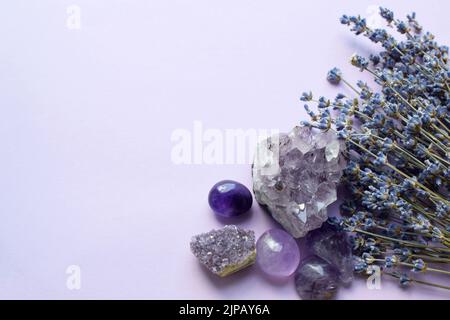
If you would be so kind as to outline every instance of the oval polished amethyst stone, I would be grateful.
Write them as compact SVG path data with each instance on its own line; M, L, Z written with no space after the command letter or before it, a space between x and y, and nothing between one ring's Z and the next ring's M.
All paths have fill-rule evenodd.
M262 271L266 274L274 278L284 278L288 277L294 273L298 266L300 261L300 254L298 245L292 236L286 232L280 229L271 229L264 233L258 240L256 246L257 254L256 261Z
M250 210L253 202L253 198L251 193L247 187L238 182L230 180L224 180L214 185L209 193L209 204L212 210L219 216L227 218L238 216Z

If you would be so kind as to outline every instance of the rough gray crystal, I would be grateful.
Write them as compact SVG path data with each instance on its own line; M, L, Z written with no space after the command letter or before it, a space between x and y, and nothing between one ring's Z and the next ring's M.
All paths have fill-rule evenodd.
M253 264L255 262L256 252L255 235L253 231L239 228L233 225L230 225L218 230L213 230L209 232L194 236L191 241L190 246L192 252L205 267L213 273L223 277L233 273Z
M293 237L298 238L305 236L309 231L320 227L327 218L327 207L337 200L336 187L341 177L345 163L343 155L344 143L338 139L334 131L330 130L326 132L319 131L308 127L296 127L288 134L275 135L259 143L253 167L253 187L256 200L267 208L275 220L279 222Z

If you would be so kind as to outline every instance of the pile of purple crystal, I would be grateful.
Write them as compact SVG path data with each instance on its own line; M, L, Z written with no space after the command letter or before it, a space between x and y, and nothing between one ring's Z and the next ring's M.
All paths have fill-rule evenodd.
M345 162L343 155L343 145L337 138L334 132L323 132L314 130L308 127L296 127L288 135L278 135L261 142L253 167L253 186L256 199L269 210L275 220L279 222L284 229L271 229L262 234L255 244L255 233L231 225L192 237L191 246L192 252L209 271L219 276L224 277L252 265L255 261L262 272L271 278L281 279L290 277L295 274L295 284L297 291L302 299L329 299L334 297L339 285L351 283L353 271L352 254L347 234L328 222L327 207L337 199L336 190ZM213 185L208 197L209 204L213 212L222 219L232 219L249 211L253 201L251 192L238 181L225 180ZM306 236L306 243L312 255L301 261L300 251L296 239Z
M295 283L297 291L302 299L331 299L335 294L340 284L347 285L353 280L353 258L351 245L347 233L329 221L326 221L321 228L309 233L306 238L306 246L312 255L302 262L296 272L295 279Z

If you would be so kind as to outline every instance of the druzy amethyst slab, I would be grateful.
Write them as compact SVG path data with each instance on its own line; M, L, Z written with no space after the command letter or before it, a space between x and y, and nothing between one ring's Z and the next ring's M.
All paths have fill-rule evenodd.
M209 193L208 201L211 208L219 216L227 218L238 216L250 210L253 200L252 195L248 188L242 184L238 182L230 180L225 180L219 182L213 186Z
M293 237L298 238L305 236L309 231L319 228L327 218L327 207L337 199L336 187L341 177L346 163L343 155L344 145L337 137L334 131L330 130L326 132L319 131L308 127L296 127L288 134L275 135L259 143L253 167L253 187L256 200L268 209L274 219L280 223Z
M300 261L300 254L298 246L296 242L292 236L283 230L279 229L271 229L264 233L258 240L256 244L257 254L256 261L261 270L270 277L277 278L285 278L291 276L295 271Z
M302 261L297 270L295 276L295 283L296 289L300 297L305 300L328 300L334 298L338 288L339 280L339 274L336 268L335 268L329 263L318 257L313 255Z
M222 277L229 275L242 269L254 263L256 258L255 235L253 231L241 229L233 225L228 225L221 229L212 231L194 236L191 241L190 246L192 252L203 265L211 272Z
M339 280L344 284L349 284L353 278L353 263L352 248L347 233L331 223L327 221L320 228L310 232L306 238L306 247L313 253L335 267L339 273Z

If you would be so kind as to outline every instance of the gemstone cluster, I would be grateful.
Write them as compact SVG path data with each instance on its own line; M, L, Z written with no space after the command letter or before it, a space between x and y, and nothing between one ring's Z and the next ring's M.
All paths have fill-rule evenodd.
M276 221L280 223L293 237L298 238L305 236L309 231L319 228L328 217L326 208L337 199L336 187L342 175L346 162L343 156L344 144L337 137L334 131L323 132L306 126L297 126L288 134L282 134L270 137L259 144L253 167L253 187L256 200L262 205L266 207Z
M192 252L205 267L214 274L224 277L251 265L255 262L256 254L255 235L253 231L241 229L233 225L229 225L217 230L213 230L209 232L197 235L192 238L190 245Z

